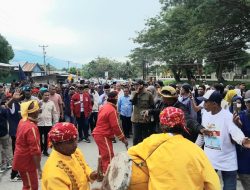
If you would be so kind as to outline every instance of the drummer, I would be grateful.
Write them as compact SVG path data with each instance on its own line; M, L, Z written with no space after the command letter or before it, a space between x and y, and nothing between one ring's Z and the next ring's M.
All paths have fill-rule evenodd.
M101 163L102 173L105 174L109 164L110 164L111 159L114 157L114 153L113 149L112 140L114 137L114 135L127 146L128 146L128 142L124 135L118 121L117 110L116 104L117 106L118 93L115 91L111 91L108 95L107 103L99 110L96 126L92 133L95 141L98 147L99 153L101 157Z
M183 131L189 132L185 126L184 114L182 110L174 107L167 107L160 113L160 121L163 134L156 134L152 135L136 146L132 147L127 151L129 155L142 158L147 164L149 172L148 190L163 189L192 189L221 190L219 178L208 159L202 150L196 145L182 136Z
M58 189L71 190L75 189L82 190L89 190L90 188L89 182L92 182L97 179L97 172L92 172L91 168L87 164L81 152L77 147L77 135L78 135L76 127L70 123L65 122L63 123L58 123L54 126L53 126L48 135L49 136L49 140L52 144L53 148L52 152L49 157L45 164L44 169L42 175L42 190Z

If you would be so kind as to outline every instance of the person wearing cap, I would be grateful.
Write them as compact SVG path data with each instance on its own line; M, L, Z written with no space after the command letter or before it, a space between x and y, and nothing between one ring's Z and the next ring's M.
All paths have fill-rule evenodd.
M132 92L131 97L131 101L133 106L133 110L131 118L133 129L133 145L135 145L139 143L144 139L150 135L149 133L151 124L151 120L150 122L151 117L149 116L144 116L144 111L148 109L153 108L154 104L154 100L152 94L145 89L145 84L143 80L140 79L135 82L135 90L137 91Z
M37 88L33 88L31 91L31 94L36 97L38 97L39 92L40 92L39 88L35 87Z
M83 155L79 148L77 148L77 139L78 133L76 127L71 123L65 122L55 124L48 134L49 141L52 145L52 151L49 157L44 166L42 176L42 190L52 190L56 189L61 190L90 190L89 182L93 182L97 177L97 172L92 170L87 164Z
M59 121L58 115L54 102L49 100L49 91L47 90L48 91L44 91L41 93L42 97L40 112L38 118L38 123L37 123L40 135L40 140L41 150L44 156L49 156L48 151L47 142L47 137L48 133L53 125Z
M183 137L182 133L189 130L186 126L185 114L181 109L170 106L164 109L160 114L160 123L163 133L159 134L154 134L147 138L142 142L128 149L128 154L132 156L141 158L144 162L139 164L146 164L148 168L149 173L148 190L165 189L187 189L194 190L192 189L203 190L221 190L219 178L212 166L207 157L201 149L193 143Z
M185 105L178 101L178 96L175 89L173 87L169 86L164 86L159 93L162 97L162 101L158 105L156 108L147 110L145 111L145 115L154 115L154 117L159 119L160 112L165 108L169 106L172 106L177 108L182 109L185 114L185 117L186 125L189 130L189 132L184 131L183 136L193 142L195 142L198 134L201 133L207 132L204 128L203 126L202 126L195 120L191 117L189 112Z
M26 85L22 87L22 92L23 98L24 98L22 102L26 102L32 100L37 100L39 103L39 99L37 97L33 96L32 95L31 90L32 90L30 86L28 85Z
M104 90L103 94L99 96L99 102L98 103L100 107L99 108L104 105L107 101L108 96L107 98L107 96L110 91L111 91L110 86L109 84L104 84L104 87L103 85Z
M245 190L246 189L250 189L250 166L249 162L250 158L250 149L242 148L241 146L237 145L236 146L237 153L238 169L238 175ZM250 138L250 90L249 90L245 92L245 97L244 101L246 106L246 109L240 112L238 113L240 114L234 113L234 122L242 131L246 137Z
M30 100L32 101L25 102L21 104L21 114L22 118L18 125L16 136L16 143L13 161L12 166L14 170L18 171L20 175L23 182L23 189L27 189L38 190L38 180L41 176L41 168L40 163L41 159L40 136L37 126L37 120L39 112L39 106L37 100Z
M224 185L223 189L236 189L237 181L237 170L238 168L237 163L237 159L235 143L239 144L241 146L246 148L250 148L250 141L234 123L233 120L233 115L227 110L221 108L221 104L222 98L221 94L217 91L213 90L208 90L203 97L204 97L204 106L205 110L202 116L202 125L207 129L212 132L210 136L204 135L204 151L208 157L213 166L215 170L221 171Z
M77 124L78 124L79 142L83 140L88 143L90 143L91 142L89 138L88 139L89 133L88 134L89 128L89 124L88 120L90 115L92 111L92 105L91 98L88 92L88 85L80 85L78 88L79 92L75 93L71 98L71 104L70 102L71 110L71 116L76 118Z
M200 102L199 100L197 101L194 100L196 99L192 96L189 97L192 99L192 103L193 109L197 112L201 111L201 116L204 110L204 101ZM224 86L221 84L217 83L212 86L211 87L211 89L207 86L204 87L206 87L206 91L213 89L212 90L216 90L218 92L222 95L224 94ZM221 107L224 109L229 110L229 103L224 99L222 99L221 103ZM202 98L203 100L203 95Z
M99 154L101 157L101 164L102 172L105 173L112 158L113 158L114 154L112 142L114 135L128 147L128 143L120 126L118 121L117 106L118 93L115 91L111 91L108 95L107 103L102 106L99 111L96 126L92 134L97 145L98 146Z

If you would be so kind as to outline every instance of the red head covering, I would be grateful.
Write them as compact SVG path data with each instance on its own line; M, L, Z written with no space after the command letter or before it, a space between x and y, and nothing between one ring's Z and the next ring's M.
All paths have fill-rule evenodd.
M185 128L185 124L186 126L184 113L181 109L173 107L166 107L160 114L160 123L165 126L170 128L177 127L177 126L182 127L185 131L189 133L186 127Z
M58 123L54 125L48 134L48 138L49 142L55 143L68 141L74 139L76 139L78 134L76 127L71 123L65 122L61 122L63 123Z
M12 94L8 92L6 94L6 98L11 98L12 96Z
M35 89L32 89L31 93L34 94L35 94L39 93L39 89L37 88L33 88Z

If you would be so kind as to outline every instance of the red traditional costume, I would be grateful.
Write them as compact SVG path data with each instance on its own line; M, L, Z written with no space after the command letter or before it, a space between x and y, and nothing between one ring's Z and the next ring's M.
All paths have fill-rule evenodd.
M16 139L16 144L13 161L13 169L19 171L21 178L23 182L23 190L29 189L36 190L38 189L38 172L35 163L32 157L37 155L37 156L41 157L40 140L40 135L36 124L29 119L27 117L27 113L32 113L38 110L39 108L37 101L32 101L28 102L25 102L23 107L21 103L21 110L23 118L22 121L21 119L17 128ZM34 103L34 107L32 110L28 110L29 105L33 102Z
M112 141L113 137L114 139L114 134L119 140L123 140L125 138L121 128L120 128L118 120L117 113L116 105L113 104L109 102L108 102L99 110L98 117L98 118L95 129L93 131L93 136L99 150L99 154L101 155L102 169L104 174L105 173L110 162L114 155Z

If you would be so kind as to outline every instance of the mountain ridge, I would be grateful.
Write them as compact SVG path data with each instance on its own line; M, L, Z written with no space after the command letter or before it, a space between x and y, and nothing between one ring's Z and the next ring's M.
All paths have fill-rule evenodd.
M44 62L42 53L36 52L29 50L22 49L24 50L13 49L15 55L13 59L12 58L12 62L21 63L29 62L32 63L36 63L43 64L43 62ZM68 63L64 60L61 59L48 56L46 59L46 63L51 65L58 69L67 68L68 68Z

